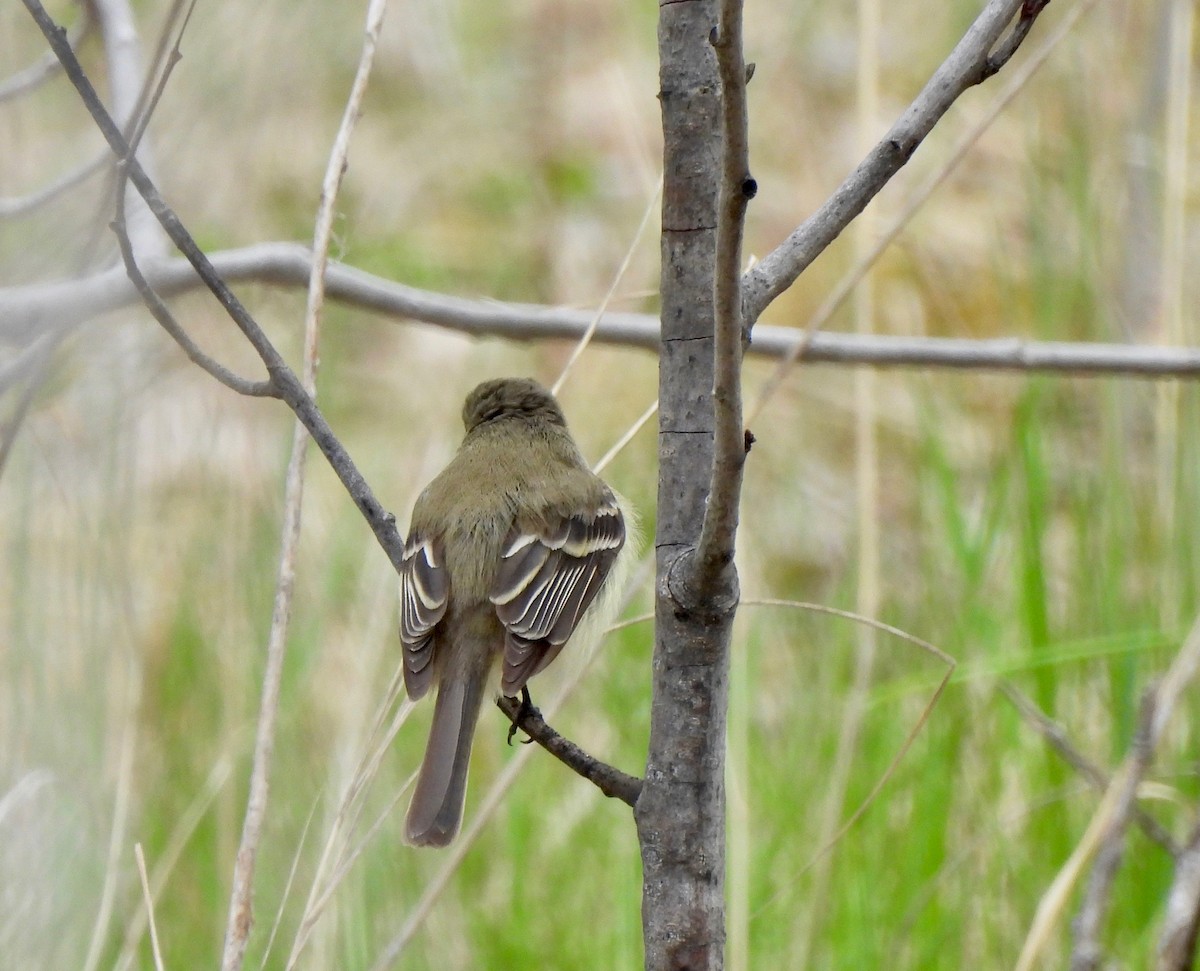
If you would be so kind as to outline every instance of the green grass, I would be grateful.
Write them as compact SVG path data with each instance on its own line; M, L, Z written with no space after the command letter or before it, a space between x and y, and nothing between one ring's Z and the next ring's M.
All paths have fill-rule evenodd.
M856 629L846 620L776 607L744 607L737 625L730 717L730 968L798 968L805 942L811 970L1012 968L1040 898L1082 836L1099 799L1039 738L997 689L1009 681L1060 722L1079 750L1110 771L1128 751L1142 694L1168 663L1195 611L1200 557L1200 394L1182 388L1170 468L1156 445L1156 386L1121 380L898 372L879 380L883 620L934 642L959 662L946 694L879 797L832 851L820 882L821 816L855 668ZM243 810L273 592L290 419L278 403L238 400L189 367L139 311L84 329L39 397L0 483L0 801L0 965L82 967L107 891L111 904L96 967L112 968L142 905L132 846L141 842L152 872L177 851L154 908L167 968L217 966ZM658 174L652 11L645 7L513 9L467 0L444 13L391 18L381 73L352 151L338 242L349 262L413 285L517 299L596 305L622 258ZM1135 9L1094 14L944 186L876 272L881 327L906 333L1100 340L1153 335L1120 313L1122 281L1143 256L1122 230L1131 218L1124 152L1156 27ZM350 502L314 452L247 968L284 968L328 834L398 664L394 575ZM171 197L189 224L226 246L282 235L305 241L359 26L315 7L264 5L197 15L155 137ZM536 751L400 956L402 969L639 967L641 862L630 814ZM404 524L414 497L456 444L461 396L481 377L508 372L555 377L568 348L467 340L330 307L322 350L321 405L382 500ZM755 425L738 550L743 594L853 606L856 591L853 408L848 371L800 369ZM747 10L756 179L746 250L761 255L820 202L852 165L853 69L837 58L853 25L851 7ZM339 885L307 948L306 968L366 969L406 922L448 857L403 846L402 797ZM553 723L599 757L640 773L649 729L650 624L613 634ZM844 800L843 819L864 801L891 762L944 672L933 658L883 634ZM655 361L646 353L594 347L564 389L564 406L587 455L601 455L656 395ZM1104 943L1128 967L1148 966L1171 867L1163 851L1131 830ZM0 113L2 194L24 192L64 149L61 91ZM979 6L965 1L938 13L914 1L886 13L914 49L882 65L893 108L914 92ZM0 226L5 279L67 273L87 245L59 216L92 209L77 200L46 216ZM1195 704L1184 698L1151 773L1168 799L1142 800L1177 836L1192 822L1197 801ZM405 721L365 794L353 844L388 809L421 758L430 704ZM990 98L991 83L967 96L879 201L884 221ZM653 422L606 473L639 508L650 546L656 495ZM515 757L499 713L485 711L476 743L466 821ZM770 323L802 325L852 258L847 240L769 312ZM198 297L179 302L180 317L213 352L257 374L229 325ZM250 287L241 292L294 360L303 298ZM614 306L654 308L657 268L653 240L644 243ZM1073 898L1042 966L1065 964ZM144 932L131 966L153 967ZM748 365L751 394L769 369ZM629 612L648 609L647 582Z

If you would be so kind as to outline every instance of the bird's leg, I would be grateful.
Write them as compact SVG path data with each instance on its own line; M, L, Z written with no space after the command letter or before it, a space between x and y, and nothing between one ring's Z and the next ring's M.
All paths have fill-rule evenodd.
M536 712L527 686L522 686L520 705L512 721L507 737L507 741L510 746L514 736L518 730L522 721L528 716ZM532 737L522 740L522 744L528 744L533 741Z

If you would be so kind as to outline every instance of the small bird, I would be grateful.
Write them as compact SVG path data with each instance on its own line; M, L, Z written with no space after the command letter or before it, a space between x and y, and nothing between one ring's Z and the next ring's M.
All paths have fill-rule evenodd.
M501 659L499 691L514 697L559 654L606 581L626 538L626 522L613 491L589 468L568 431L563 413L552 394L532 379L504 378L483 382L467 396L462 414L466 435L452 462L423 490L414 507L401 570L400 624L406 692L412 700L424 696L436 680L437 694L429 740L406 821L406 840L413 845L446 846L461 826L472 737L495 662Z

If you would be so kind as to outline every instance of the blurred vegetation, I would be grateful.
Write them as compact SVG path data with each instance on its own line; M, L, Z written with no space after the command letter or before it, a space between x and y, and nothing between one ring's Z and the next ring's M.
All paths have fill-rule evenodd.
M854 670L854 627L800 610L746 606L740 615L731 712L731 951L757 967L849 969L1010 968L1040 897L1082 834L1098 799L1040 740L995 689L1004 677L1032 696L1091 758L1111 767L1128 748L1140 694L1167 662L1197 608L1198 395L1182 386L1173 417L1158 386L1138 381L894 372L880 378L884 619L940 645L960 662L953 683L882 796L834 850L826 884L814 883L823 801ZM242 812L272 594L290 419L280 404L238 399L193 369L140 309L92 323L68 340L17 439L0 486L0 965L33 968L116 967L143 904L131 847L141 841L152 871L167 866L154 912L168 968L216 966ZM459 294L596 306L610 285L659 178L654 13L650 4L394 2L342 197L335 256L379 274ZM1097 340L1156 339L1164 75L1159 5L1121 0L1091 13L937 193L875 272L880 331ZM309 237L326 154L357 59L359 6L266 1L199 5L150 136L166 196L209 248ZM326 836L398 663L393 573L331 473L314 457L249 965L283 968ZM402 968L640 967L640 863L629 813L536 752L400 959ZM404 522L414 496L456 446L461 396L484 376L522 372L553 380L570 348L481 341L329 308L322 347L321 404L381 499ZM853 606L856 584L852 381L844 369L800 368L755 424L739 550L744 594ZM747 7L756 197L746 249L763 254L819 203L854 163L854 6L821 1ZM309 968L366 968L399 930L446 857L403 847L395 810L341 884L306 953ZM648 728L649 623L611 635L554 724L603 759L639 772ZM112 260L100 178L42 211L0 223L0 284L46 279ZM62 81L0 108L0 196L26 193L100 148ZM884 637L851 770L847 815L879 780L942 674L932 659ZM586 454L598 458L656 396L655 360L644 352L590 349L561 397ZM881 133L958 38L979 4L886 4ZM1133 830L1116 891L1109 945L1127 966L1146 966L1171 865L1164 852ZM1176 718L1156 764L1150 809L1178 834L1200 795L1194 703ZM996 83L967 94L877 203L884 223L986 107ZM403 726L372 784L361 833L405 784L424 744L428 705ZM766 316L801 327L853 260L852 243L840 240ZM646 537L653 536L655 445L651 424L605 473L642 512ZM296 358L304 296L250 287L242 295L292 360ZM205 297L179 300L178 313L208 348L250 374L255 363ZM500 714L483 715L466 818L511 758ZM643 238L613 307L654 310L658 241ZM42 49L22 8L0 10L0 75L31 61ZM137 5L147 46L166 4ZM137 932L131 966L152 967L148 938ZM102 77L103 55L94 38L84 47L86 65ZM769 371L755 361L746 368L751 398ZM1055 4L1033 32L1036 43L1063 12ZM646 581L628 613L648 608Z

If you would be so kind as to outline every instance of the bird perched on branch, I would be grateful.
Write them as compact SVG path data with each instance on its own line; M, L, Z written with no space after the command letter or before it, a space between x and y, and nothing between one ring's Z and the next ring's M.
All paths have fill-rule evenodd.
M406 839L414 845L446 846L457 834L462 816L473 734L488 684L499 661L499 692L514 697L558 655L603 587L626 540L626 523L614 492L588 468L568 430L561 409L552 394L533 380L508 378L483 382L468 395L462 412L466 435L452 462L423 490L414 507L400 577L400 628L408 697L418 700L437 682L437 694L429 740L406 821Z

